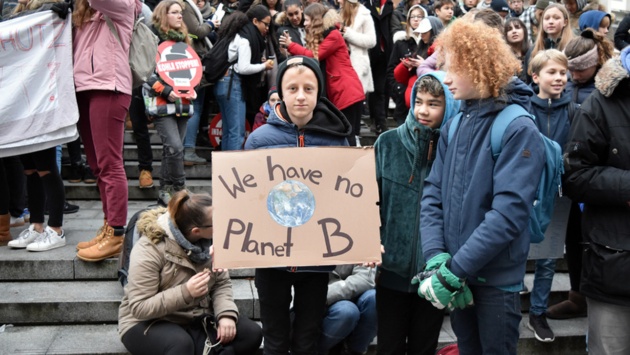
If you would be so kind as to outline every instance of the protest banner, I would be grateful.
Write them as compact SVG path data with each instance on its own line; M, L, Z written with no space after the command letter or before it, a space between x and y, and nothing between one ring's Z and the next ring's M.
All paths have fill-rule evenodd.
M288 148L233 152L219 152L212 155L213 166L212 185L214 210L213 222L214 266L218 268L245 268L260 267L333 265L381 261L380 248L378 197L373 149L319 147L315 148Z
M3 95L0 106L0 157L12 156L41 150L74 140L78 137L76 125L79 117L74 87L71 27L71 15L64 21L50 11L43 11L0 23L0 89Z
M165 81L179 96L192 99L194 88L200 83L203 71L201 61L197 54L192 47L184 42L165 41L159 45L156 57L156 70L161 79Z

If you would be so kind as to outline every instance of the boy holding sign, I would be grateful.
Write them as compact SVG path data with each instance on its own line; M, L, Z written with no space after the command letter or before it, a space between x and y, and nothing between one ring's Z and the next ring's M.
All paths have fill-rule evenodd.
M419 227L420 203L424 181L430 170L434 159L441 126L458 112L460 104L443 83L445 73L439 71L421 76L415 83L412 89L409 112L404 124L380 135L375 144L377 179L380 194L381 242L384 248L383 261L377 272L378 354L401 354L407 352L417 354L435 354L444 313L435 308L430 303L417 295L418 285L411 283L413 277L422 270L425 263L422 253Z
M321 146L348 146L347 137L351 132L351 125L339 110L326 99L321 97L324 89L323 76L315 59L299 56L294 56L279 65L277 77L278 94L282 102L270 113L267 123L252 133L246 141L245 149ZM326 313L328 273L333 270L334 266L313 267L261 268L256 270L255 283L259 294L261 319L263 326L264 350L265 354L316 353L321 321ZM293 308L295 316L292 327L290 316L291 292L293 286L295 297Z

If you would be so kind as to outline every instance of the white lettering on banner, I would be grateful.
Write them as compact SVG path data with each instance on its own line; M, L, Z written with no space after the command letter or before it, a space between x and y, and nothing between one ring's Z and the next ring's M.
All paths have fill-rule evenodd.
M24 153L48 148L54 141L55 145L72 140L76 137L76 123L79 119L74 86L71 27L71 17L63 21L51 11L43 11L0 23L0 89L3 95L0 104L0 157Z

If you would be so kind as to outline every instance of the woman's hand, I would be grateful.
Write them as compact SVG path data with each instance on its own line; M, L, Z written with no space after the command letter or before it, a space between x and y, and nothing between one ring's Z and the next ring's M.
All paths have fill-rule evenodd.
M286 32L280 36L279 39L279 44L287 49L292 42L292 41L289 35Z
M173 102L177 101L177 99L181 98L176 93L173 89L169 94L168 99L169 101Z
M212 244L209 249L209 254L212 258L213 262L212 261L213 267L212 271L216 273L221 273L225 271L228 271L228 269L226 269L218 268L220 269L214 268L214 257L213 259L214 251L214 247Z
M265 69L268 70L272 70L274 66L274 61L270 59L269 59L265 61Z
M415 58L408 58L408 62L410 63L411 67L412 68L416 68L422 64L424 60L422 57L418 56Z
M217 326L217 339L220 343L224 344L228 344L235 338L236 334L236 324L235 320L229 317L223 317L219 319Z
M189 292L193 298L197 298L208 294L208 283L210 279L210 271L203 271L198 273L189 279L186 285Z
M383 263L381 262L367 262L362 264L363 267L367 267L372 268L380 266ZM381 254L384 254L385 252L384 246L381 243Z
M197 94L195 90L193 88L192 93L190 97L191 100L195 100L197 98Z

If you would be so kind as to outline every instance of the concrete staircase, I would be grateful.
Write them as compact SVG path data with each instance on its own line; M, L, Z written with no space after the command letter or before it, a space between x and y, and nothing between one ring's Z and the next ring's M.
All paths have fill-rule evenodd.
M92 238L95 232L102 224L102 214L98 191L94 184L71 184L66 182L67 199L81 206L79 213L65 216L64 223L67 239L65 247L42 253L37 253L0 247L0 354L128 354L119 339L116 328L118 308L124 291L117 280L117 259L109 259L99 263L85 263L75 257L75 247L78 242ZM519 345L519 354L585 354L586 318L549 322L556 335L556 341L544 344L535 340L531 331L526 328L529 303L529 294L521 295L523 315ZM125 132L126 169L129 181L129 218L136 212L155 203L159 181L155 180L155 189L140 190L137 185L136 149L131 132ZM256 289L253 282L254 271L250 269L230 270L233 281L235 300L241 313L255 320L259 320L259 306ZM211 164L192 167L186 167L187 185L192 191L211 191ZM559 261L553 284L550 305L566 298L569 287L565 261ZM444 320L440 340L440 347L456 341L448 316ZM159 162L161 155L159 140L153 131L152 138L154 154L154 177L159 177ZM362 141L363 145L372 144L376 137L364 127ZM525 284L531 290L533 279L533 263L529 263ZM199 148L198 154L210 159L211 148ZM368 354L375 354L376 338ZM25 227L13 229L12 233L16 235Z

